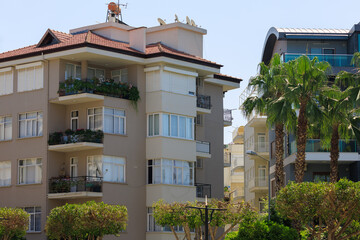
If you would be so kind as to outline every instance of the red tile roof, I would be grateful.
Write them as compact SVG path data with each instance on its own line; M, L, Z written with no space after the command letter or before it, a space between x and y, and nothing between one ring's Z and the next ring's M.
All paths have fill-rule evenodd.
M239 82L243 81L243 79L234 77L227 75L219 73L215 74L214 73L214 78L217 79L223 80L230 81L237 83L241 83Z
M49 30L61 42L54 44L37 47L37 45L33 45L15 50L2 53L0 53L0 62L3 62L15 59L39 55L43 53L47 53L82 47L87 46L114 51L139 57L148 58L160 56L164 56L209 66L219 68L222 66L214 62L183 52L171 48L161 43L157 43L146 46L146 52L144 53L130 47L131 46L127 43L116 41L103 37L90 31L73 35L53 30Z

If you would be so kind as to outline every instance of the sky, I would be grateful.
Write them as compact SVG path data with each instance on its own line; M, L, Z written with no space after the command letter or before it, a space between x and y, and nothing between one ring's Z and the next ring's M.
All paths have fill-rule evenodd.
M246 120L239 109L239 96L247 86L249 78L257 74L257 66L261 60L261 55L266 34L271 27L305 28L328 28L349 29L356 23L360 22L360 0L303 0L299 1L289 0L225 0L221 1L209 0L182 0L178 1L168 0L123 0L119 3L127 3L127 8L123 10L123 21L134 27L150 27L158 25L157 18L162 18L168 23L174 22L174 14L178 15L180 21L185 21L186 15L194 20L196 24L207 30L207 34L204 38L204 58L225 65L221 70L222 73L243 79L238 89L227 92L224 99L224 108L233 109L233 126L224 128L224 143L231 143L231 132L237 127L246 124ZM110 1L102 0L51 0L17 0L16 2L8 0L0 0L0 53L38 43L41 38L48 28L68 33L70 29L105 22L107 5Z

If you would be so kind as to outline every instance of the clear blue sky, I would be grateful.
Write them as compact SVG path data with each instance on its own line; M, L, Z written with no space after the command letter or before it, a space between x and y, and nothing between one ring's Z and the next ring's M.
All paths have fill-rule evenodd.
M239 89L227 93L224 104L225 108L238 109L238 97L246 86L250 77L256 74L257 66L260 60L265 36L270 27L339 28L348 29L360 21L360 1L356 0L303 0L299 1L287 0L225 0L221 1L207 0L182 0L178 1L168 0L127 0L120 3L128 3L128 8L123 10L123 20L128 24L135 27L145 26L150 27L158 25L157 18L166 19L166 23L173 22L175 12L182 21L187 16L195 20L196 24L208 30L208 34L204 39L204 57L208 59L224 65L222 72L223 73L244 79ZM0 52L16 49L37 43L48 28L66 32L70 29L83 26L104 22L106 14L106 3L111 1L95 0L55 0L51 1L39 0L20 0L14 1L0 0ZM246 123L239 110L233 113L235 119L232 126L239 126ZM225 143L231 142L231 126L224 129Z

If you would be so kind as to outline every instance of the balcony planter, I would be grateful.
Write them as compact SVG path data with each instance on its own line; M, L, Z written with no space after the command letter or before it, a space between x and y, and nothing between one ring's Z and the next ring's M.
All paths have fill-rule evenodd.
M82 142L102 143L103 141L103 133L101 130L93 131L89 129L83 130L85 129L79 129L75 131L69 129L64 132L64 133L60 132L56 132L49 135L49 139L48 144L51 145L66 144Z

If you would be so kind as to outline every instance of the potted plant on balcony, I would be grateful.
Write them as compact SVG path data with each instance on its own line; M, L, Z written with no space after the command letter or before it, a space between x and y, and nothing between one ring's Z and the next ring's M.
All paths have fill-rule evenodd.
M61 137L62 139L63 133L61 132L55 132L51 134L49 134L49 137L48 144L51 145L59 144L61 141Z

